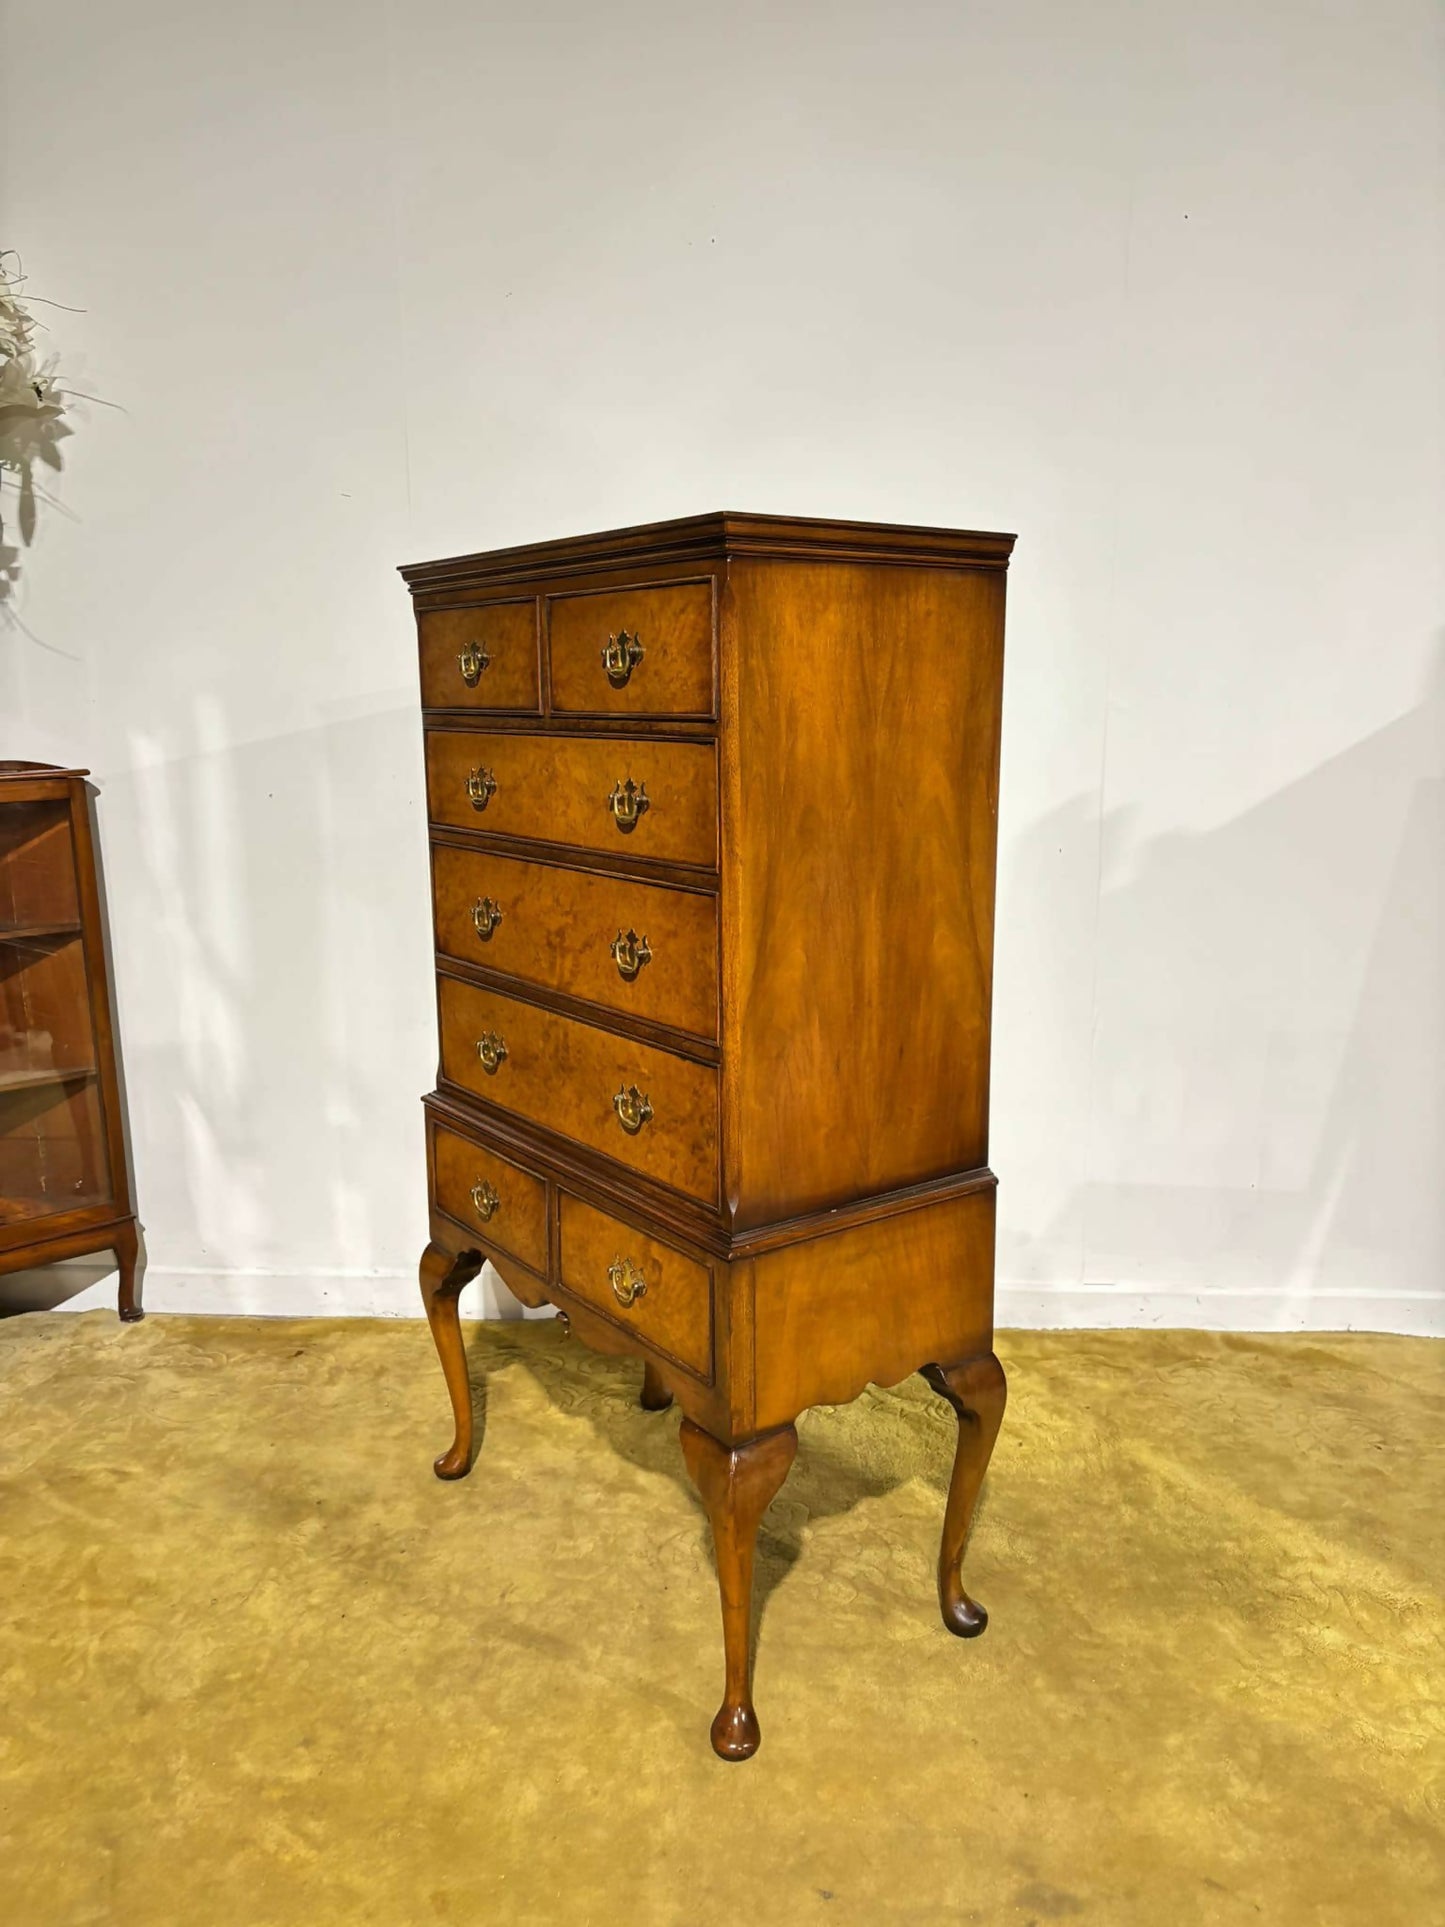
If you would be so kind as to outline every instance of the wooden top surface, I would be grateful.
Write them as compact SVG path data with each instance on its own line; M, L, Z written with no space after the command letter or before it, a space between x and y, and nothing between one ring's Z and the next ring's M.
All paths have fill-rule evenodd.
M9 781L33 782L38 779L55 779L83 778L89 775L89 769L56 766L34 762L15 760L0 760L0 782Z
M523 582L569 572L589 572L744 555L805 560L892 563L934 567L1005 570L1016 537L1012 534L720 511L714 513L403 566L400 571L414 594L463 586Z

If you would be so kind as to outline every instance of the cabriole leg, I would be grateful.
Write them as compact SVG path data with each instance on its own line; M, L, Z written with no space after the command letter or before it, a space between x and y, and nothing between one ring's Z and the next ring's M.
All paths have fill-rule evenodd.
M946 1507L938 1567L939 1602L945 1627L962 1638L980 1635L989 1621L986 1610L970 1598L962 1586L960 1569L980 1490L1003 1418L1007 1389L1004 1371L991 1352L953 1366L930 1365L923 1368L924 1379L951 1405L958 1419L958 1440Z
M141 1253L139 1228L133 1219L117 1232L113 1248L119 1270L118 1312L122 1322L137 1322L144 1317L140 1293Z
M761 1741L751 1693L750 1625L755 1541L761 1518L783 1483L797 1449L796 1433L792 1425L730 1449L686 1419L681 1425L681 1444L687 1468L701 1496L712 1527L722 1608L725 1655L725 1688L723 1702L711 1726L712 1747L725 1760L743 1760L755 1753Z
M673 1396L653 1363L647 1360L644 1365L644 1373L640 1402L643 1409L653 1412L665 1411L673 1403Z
M454 1415L455 1433L452 1446L433 1462L437 1477L451 1480L462 1477L470 1470L473 1435L472 1401L465 1352L461 1334L458 1303L460 1291L478 1272L482 1260L476 1251L456 1255L432 1242L428 1244L420 1262L420 1286L427 1317L446 1381Z

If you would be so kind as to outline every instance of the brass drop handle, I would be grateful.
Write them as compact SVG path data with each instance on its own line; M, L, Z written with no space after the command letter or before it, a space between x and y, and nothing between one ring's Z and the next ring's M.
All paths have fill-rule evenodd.
M479 767L471 770L466 780L466 793L474 809L480 812L486 809L491 798L496 793L497 785L492 772L484 767Z
M473 641L462 650L458 657L458 664L463 681L468 687L475 688L479 682L483 671L490 666L491 659L479 641Z
M504 1039L497 1033L487 1032L477 1041L476 1050L484 1072L489 1075L495 1075L508 1054Z
M635 1084L617 1092L611 1102L623 1129L627 1134L635 1136L653 1117L654 1113L648 1097L639 1091Z
M480 941L488 942L503 918L503 908L488 896L477 901L472 908L472 919L476 933Z
M617 782L607 800L607 806L615 821L620 833L629 834L634 830L639 819L651 807L644 784L637 784L630 778Z
M652 960L652 953L646 936L639 938L633 928L624 933L620 930L611 945L610 950L620 975L624 980L630 982L636 979L644 965Z
M612 686L619 688L626 686L634 669L641 661L645 653L637 634L629 635L625 629L610 637L600 653L607 679Z
M485 1223L491 1220L500 1205L500 1198L498 1193L488 1180L478 1180L471 1189L470 1196L475 1211L480 1220Z
M644 1295L647 1288L645 1276L639 1267L629 1258L618 1256L608 1268L608 1277L614 1296L622 1307L627 1308Z

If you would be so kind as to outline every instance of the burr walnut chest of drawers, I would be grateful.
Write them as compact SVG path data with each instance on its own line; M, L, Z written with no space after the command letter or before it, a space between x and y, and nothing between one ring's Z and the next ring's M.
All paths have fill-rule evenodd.
M921 1371L958 1415L958 1441L937 1572L944 1624L967 1637L987 1621L960 1583L962 1550L1004 1407L1005 1381L991 1350L995 1180L988 1167L989 1044L1006 535L723 513L407 567L420 643L441 1065L427 1113L431 1238L421 1264L422 1294L452 1400L456 1433L436 1472L460 1478L471 1464L472 1418L457 1295L486 1258L525 1304L552 1303L587 1344L643 1361L642 1403L682 1408L681 1449L712 1523L723 1616L726 1691L711 1736L723 1758L746 1759L760 1741L751 1695L749 1625L755 1533L794 1456L798 1414Z

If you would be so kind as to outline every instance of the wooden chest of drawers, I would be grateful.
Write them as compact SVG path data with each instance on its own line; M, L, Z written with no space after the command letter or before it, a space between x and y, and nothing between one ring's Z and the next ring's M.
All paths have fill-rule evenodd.
M989 1040L1004 594L1012 536L720 514L408 567L419 632L435 921L440 1068L427 1108L431 1215L421 1290L453 1403L456 1438L435 1469L456 1478L469 1469L473 1427L456 1298L486 1257L526 1304L554 1303L586 1343L643 1360L645 1405L681 1404L683 1453L712 1521L723 1610L726 1684L712 1742L730 1760L757 1750L748 1637L755 1532L794 1455L798 1414L920 1370L955 1409L960 1427L937 1576L945 1625L967 1637L987 1622L959 1581L963 1546L1003 1412L1005 1381L992 1352L994 1177L987 1167Z

